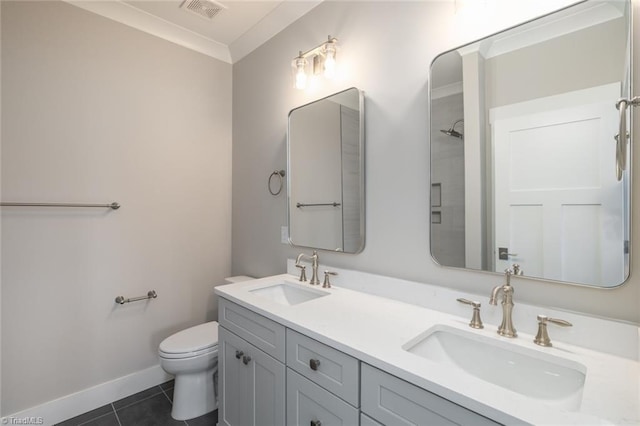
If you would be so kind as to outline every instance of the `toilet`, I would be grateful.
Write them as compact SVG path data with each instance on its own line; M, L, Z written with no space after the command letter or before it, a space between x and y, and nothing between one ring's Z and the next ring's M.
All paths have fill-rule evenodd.
M214 320L178 332L164 339L159 346L158 352L161 366L166 372L175 376L175 381L173 397L172 417L177 420L186 420L201 416L217 408L217 376L218 354L218 323ZM224 279L226 284L254 279L247 276L237 276Z

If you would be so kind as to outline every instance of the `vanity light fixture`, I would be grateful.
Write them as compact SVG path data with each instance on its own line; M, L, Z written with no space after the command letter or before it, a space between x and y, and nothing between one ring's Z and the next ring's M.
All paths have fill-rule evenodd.
M294 74L295 88L302 90L306 87L308 77L316 75L323 74L325 78L329 79L334 78L336 71L337 39L329 35L327 41L305 52L300 51L298 56L293 59L292 64L292 69Z

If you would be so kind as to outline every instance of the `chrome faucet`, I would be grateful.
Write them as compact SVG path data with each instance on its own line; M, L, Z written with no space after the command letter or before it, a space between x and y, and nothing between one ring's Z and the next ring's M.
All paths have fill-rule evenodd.
M489 303L492 305L497 305L497 298L499 293L502 292L503 296L502 300L503 316L502 322L497 331L499 335L512 338L517 337L517 333L513 325L512 317L513 303L513 294L514 290L510 283L510 279L514 272L518 275L522 274L519 265L513 265L513 269L506 269L505 272L506 283L503 285L499 285L493 288Z
M304 253L299 254L296 259L296 267L303 268L300 264L300 262L304 257L310 260L312 264L312 275L311 279L309 283L312 285L316 285L320 284L318 276L318 261L319 259L317 251L314 250L312 255L310 256ZM301 281L306 280L306 275L304 280L303 279L304 273L304 269L302 269L302 274L300 280Z

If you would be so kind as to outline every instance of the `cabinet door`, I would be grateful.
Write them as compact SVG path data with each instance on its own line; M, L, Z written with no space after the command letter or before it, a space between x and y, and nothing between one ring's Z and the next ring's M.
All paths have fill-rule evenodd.
M247 424L247 415L249 402L245 396L251 384L247 381L251 378L246 372L241 360L242 356L247 349L248 344L222 327L219 327L219 345L218 349L219 365L219 389L218 393L219 397L219 423L222 425L242 425Z
M238 426L285 425L285 369L284 365L229 331L223 327L219 327L219 355L220 361L219 378L219 425Z
M359 424L359 414L358 410L334 395L287 367L287 426L351 426Z
M254 402L252 411L250 412L251 416L247 425L257 426L274 425L285 425L285 366L281 363L257 348L253 347L250 353L251 359L247 365L251 380L252 385L251 390L252 393L251 398Z

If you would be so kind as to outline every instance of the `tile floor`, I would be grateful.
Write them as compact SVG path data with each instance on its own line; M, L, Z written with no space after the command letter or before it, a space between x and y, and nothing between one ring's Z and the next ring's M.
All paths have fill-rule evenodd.
M215 426L217 422L217 410L203 416L185 421L178 421L173 419L170 414L172 406L173 389L174 381L169 381L112 403L57 424L56 426L156 426L182 425L186 426Z

